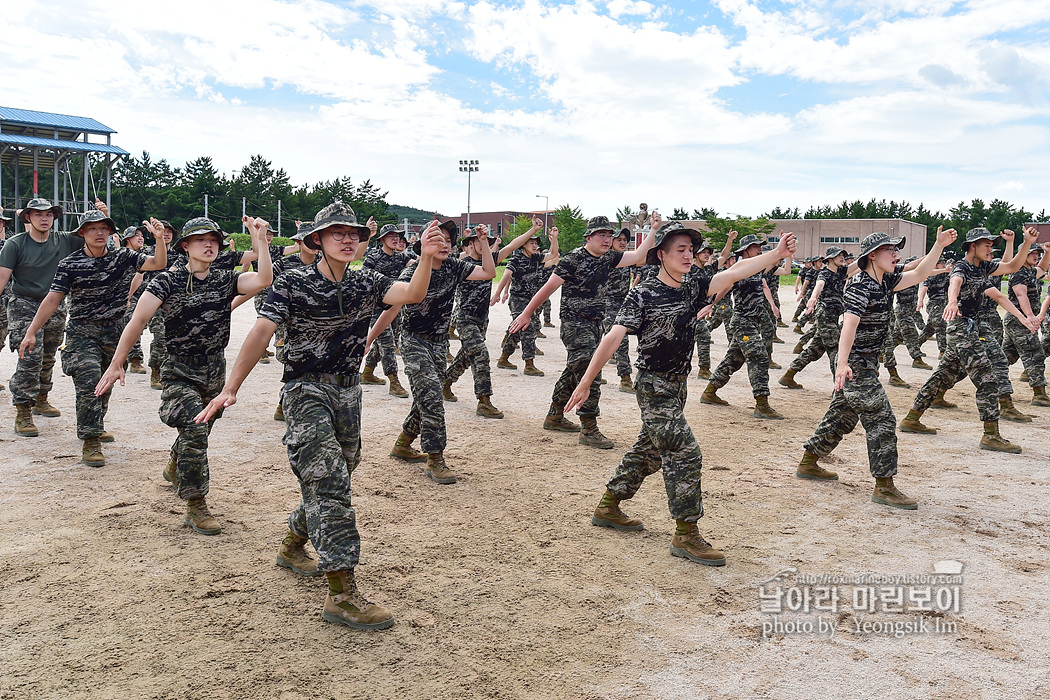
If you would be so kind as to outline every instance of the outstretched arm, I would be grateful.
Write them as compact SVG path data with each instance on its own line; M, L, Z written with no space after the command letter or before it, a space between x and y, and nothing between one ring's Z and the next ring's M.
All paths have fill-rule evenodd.
M262 355L277 327L273 321L259 317L251 330L245 338L230 375L221 392L193 419L197 424L207 423L219 410L236 404L239 389Z
M558 238L559 234L559 231L557 227L552 227L548 233L548 236L550 240L550 249L543 259L543 263L553 263L557 261L560 255Z
M771 262L775 261L782 257L793 255L796 247L795 239L793 234L787 233L780 241L777 248L764 254L739 260L731 267L716 274L711 280L708 290L708 295L716 295L721 291L730 287L737 281L751 276L767 268Z
M913 269L904 271L898 284L894 288L895 292L918 284L927 278L934 268L944 248L956 240L956 232L953 228L945 230L939 226L936 241L929 252L923 257Z
M646 236L635 250L624 253L617 267L629 267L637 265L645 261L648 251L653 245L655 234L662 225L662 218L658 211L653 211L650 218L651 224L651 228L650 233Z
M989 274L992 276L998 276L1015 272L1022 267L1027 258L1031 245L1033 245L1038 237L1038 232L1034 227L1030 227L1024 231L1024 237L1021 246L1016 255L1008 260L1004 251L1003 261ZM1012 251L1012 242L1008 240L1007 251Z
M508 332L512 334L518 332L531 322L532 314L563 284L563 279L556 274L552 274L549 280L538 290L522 313L512 321L509 327Z
M505 260L513 251L522 247L542 226L542 221L536 217L533 217L532 226L525 232L510 241L507 245L500 248L497 255L497 264Z
M257 272L242 273L238 279L237 290L239 294L248 295L254 295L270 285L273 280L273 271L269 248L266 242L265 235L269 225L264 219L245 216L243 220L252 236L253 251L257 254Z
M167 245L164 240L164 227L158 219L152 217L147 221L143 222L144 226L150 231L157 243L154 250L154 255L148 257L140 268L140 271L150 271L163 270L167 265Z
M136 306L134 313L123 331L109 366L97 384L94 392L96 396L103 396L118 380L123 387L125 381L124 364L131 349L138 340L149 321L161 306L163 301L147 290L141 296Z
M848 364L848 359L854 343L857 329L859 325L860 316L848 312L843 315L843 324L838 347L837 364L835 376L835 391L841 391L846 381L853 378L853 373Z
M598 346L585 372L564 408L567 412L583 404L589 396L591 384L608 361L612 358L619 347L627 331L627 327L620 325L613 325Z

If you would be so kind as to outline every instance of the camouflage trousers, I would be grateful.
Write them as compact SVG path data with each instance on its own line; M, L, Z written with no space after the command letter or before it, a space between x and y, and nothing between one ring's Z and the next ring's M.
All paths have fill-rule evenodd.
M552 395L552 404L562 408L568 401L586 370L597 348L601 338L601 321L578 318L571 319L561 316L560 337L567 352L566 366L556 382ZM575 412L582 417L595 417L599 415L599 404L601 392L600 383L601 372L592 382L589 397Z
M760 329L759 320L748 318L742 318L737 314L728 328L729 344L726 355L712 374L710 382L717 389L727 384L732 375L747 362L748 376L754 396L768 396L770 392L768 385L768 378L770 355L767 349Z
M194 419L221 391L226 379L225 355L217 354L212 356L186 357L168 355L160 371L163 386L159 414L165 424L178 430L178 435L169 452L176 463L178 496L185 500L206 496L209 490L208 440L213 424L223 414L221 409L208 424L196 424Z
M517 333L509 334L505 336L502 347L502 353L508 357L514 353L520 343L522 350L522 360L531 360L535 358L535 352L536 332L540 325L538 312L533 314L530 324ZM517 318L525 309L531 299L511 296L508 303L512 319Z
M1009 381L1006 358L1001 348L976 320L959 316L947 328L947 348L932 375L920 390L913 403L913 409L921 412L926 411L941 390L948 390L965 376L969 376L976 389L976 401L981 420L986 422L999 420L998 396L1012 394L1012 386Z
M123 329L122 323L115 323L108 326L70 322L67 328L66 343L62 351L62 371L73 379L76 398L77 438L83 439L100 436L105 430L104 420L108 407L112 390L108 391L101 397L96 397L94 391L103 373L110 365Z
M647 476L662 470L670 514L676 520L695 522L703 515L701 484L702 457L700 448L684 415L687 393L687 377L639 370L636 386L636 397L641 413L642 426L637 441L624 456L606 487L617 499L626 500L634 496Z
M759 318L762 338L768 354L772 357L774 341L774 337L776 334L776 326L773 311L767 306Z
M165 330L165 324L159 309L150 320L147 325L152 335L152 339L150 345L150 354L148 363L148 367L160 369L167 358Z
M982 324L986 333L990 333L991 336L1000 347L1004 344L1004 328L1002 316L1000 314L997 306L981 309L978 313L978 319Z
M353 568L359 561L361 544L352 501L351 476L361 459L362 393L359 383L348 387L293 378L281 390L281 405L285 415L286 429L283 441L287 448L290 466L300 484L301 500L288 517L288 528L299 537L308 537L318 553L320 570L328 572Z
M924 343L931 338L936 337L937 346L940 353L945 351L947 343L946 334L947 324L943 318L946 302L938 301L929 301L927 307L927 320L919 339L920 345Z
M128 361L138 360L140 362L144 360L144 355L141 342L141 335L135 342L128 355ZM138 298L133 298L128 307L123 318L122 327L126 327L132 317L138 302Z
M817 360L823 355L827 355L832 375L834 376L837 362L837 352L841 329L838 311L829 311L819 304L815 311L816 322L813 329L813 339L803 350L801 354L791 362L789 369L797 373L801 371L809 364Z
M454 383L461 377L469 366L473 375L475 396L479 398L493 395L490 372L490 358L485 341L488 324L488 319L482 320L465 317L461 314L457 322L457 332L460 338L461 346L448 370L447 381Z
M374 341L364 362L365 367L374 369L381 360L383 373L388 376L395 375L400 371L396 355L396 347L395 338L396 328L395 324L399 319L395 319ZM373 311L371 325L375 324L379 317L385 310L377 307Z
M697 320L695 326L694 333L696 348L697 364L699 368L705 368L709 369L711 365L711 348L712 340L710 328L707 319Z
M38 393L48 393L53 389L52 377L58 349L63 343L65 332L67 304L64 300L36 335L36 343L33 350L18 360L9 384L14 406L33 403ZM8 306L9 348L16 353L40 305L40 301L29 297L12 295Z
M1044 355L1050 357L1050 314L1049 312L1041 327L1042 347L1043 347Z
M895 319L891 334L894 348L903 343L906 347L910 356L914 359L920 358L922 354L917 327L916 312L912 309L905 310L898 307L895 311Z
M626 334L614 354L614 359L617 371L617 376L622 377L632 375L633 371L630 360L629 353L629 342ZM617 304L613 306L607 305L605 311L605 315L603 321L603 333L607 333L612 327L619 312L621 304Z
M420 436L422 451L428 453L444 452L447 442L446 428L442 390L446 375L446 355L449 346L447 334L437 338L428 338L406 331L402 335L402 355L412 395L412 405L402 427L404 433L411 436Z
M0 293L0 348L6 342L8 331L8 321L7 310L10 298L10 293L5 291L5 293Z
M887 369L895 369L897 365L895 354L895 349L897 344L894 339L894 330L896 326L896 315L895 311L891 310L889 316L888 331L885 338L884 343L880 351L880 359Z
M551 323L552 311L552 304L550 298L549 298L542 304L541 309L543 322L549 324Z
M853 378L846 381L843 390L834 392L830 406L812 437L803 444L805 450L820 457L829 455L838 445L844 436L852 432L859 421L865 431L870 473L875 478L893 477L897 472L898 456L897 449L896 420L886 393L878 378L879 363L875 355L862 356L855 354L850 356L849 365L853 373Z
M715 304L711 315L708 320L708 327L712 332L725 322L727 330L733 317L733 308L729 298L724 298Z
M1045 356L1038 334L1034 334L1021 324L1013 315L1007 317L1004 324L1005 336L1003 350L1008 363L1013 364L1020 359L1028 376L1030 387L1043 387L1047 385L1045 374Z

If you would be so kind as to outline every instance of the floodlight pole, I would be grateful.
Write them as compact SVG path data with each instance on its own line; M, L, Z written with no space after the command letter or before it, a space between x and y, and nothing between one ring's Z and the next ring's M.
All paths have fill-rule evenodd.
M468 176L468 190L466 227L470 228L471 177L471 173L479 171L479 160L472 159L470 160L459 160L459 168L460 172L466 172Z
M547 228L547 220L549 208L549 197L546 195L536 195L537 199L541 197L545 199L544 218L544 231L546 234Z
M206 192L204 195L204 217L207 218L209 217L209 196Z

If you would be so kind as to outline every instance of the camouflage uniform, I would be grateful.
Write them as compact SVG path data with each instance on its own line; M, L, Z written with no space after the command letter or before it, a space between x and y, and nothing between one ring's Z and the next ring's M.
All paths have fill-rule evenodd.
M488 324L489 306L492 290L492 280L476 281L467 280L461 283L456 289L456 299L455 322L461 344L460 349L448 369L447 380L453 383L458 380L469 366L473 374L475 397L492 396L489 353L485 341ZM492 253L494 265L498 256L497 251ZM472 258L464 259L473 262Z
M927 321L919 340L920 345L935 336L940 354L945 351L947 344L946 333L947 325L943 318L944 311L947 304L947 295L949 279L947 272L931 276L923 283L927 290Z
M687 393L687 378L691 370L692 337L698 311L705 306L710 275L687 275L681 288L673 288L655 279L643 282L628 293L615 322L638 336L638 375L635 386L642 422L638 440L624 456L606 487L618 499L625 500L633 497L646 477L662 469L670 514L675 520L695 522L703 515L701 484L702 456L700 448L684 415Z
M297 537L308 537L319 555L319 570L327 572L351 569L359 562L360 542L352 500L351 476L361 459L362 392L359 383L360 365L373 311L393 285L393 280L371 269L349 270L339 285L326 278L314 265L287 270L275 280L259 315L288 329L285 345L285 366L281 402L286 422L284 439L291 468L300 484L301 500L288 517L289 528Z
M560 314L560 337L567 351L566 366L556 382L552 396L552 405L561 407L566 404L584 374L601 338L604 307L600 294L605 281L622 260L623 253L610 250L598 258L582 247L578 247L563 256L553 272L563 280ZM577 415L589 418L598 417L601 390L599 378L595 376L589 397L577 410Z
M768 377L770 354L762 334L764 318L768 317L767 304L763 291L763 274L759 272L735 283L732 291L734 312L731 323L728 327L729 343L726 355L712 374L710 383L716 390L727 384L732 375L747 362L748 376L755 397L769 395Z
M365 360L365 367L374 367L381 362L383 373L388 376L396 375L399 369L396 354L396 350L400 319L395 319L375 340ZM377 246L370 246L365 254L362 267L373 270L395 281L413 258L405 252L398 252L387 254L381 244ZM380 315L389 307L379 302L373 312L372 324L374 324Z
M183 264L169 269L151 281L146 291L162 301L158 314L162 318L166 333L166 357L159 371L163 385L159 415L165 424L178 430L179 434L171 449L171 456L175 460L179 497L186 500L204 497L208 493L210 480L207 455L208 439L212 425L222 414L221 409L206 426L195 423L194 418L223 388L226 370L224 352L230 337L231 302L238 294L239 273L226 269L209 268L205 279L197 279Z
M511 318L517 318L525 309L535 294L543 285L551 273L543 265L543 256L538 252L529 257L523 250L519 249L513 252L507 261L506 270L512 272L508 302ZM523 361L535 359L535 346L538 314L534 314L530 324L517 333L510 334L504 339L502 353L508 357L521 345Z
M836 370L838 345L841 332L840 318L844 308L843 301L843 294L846 278L846 267L842 266L836 273L828 267L822 268L818 275L818 281L823 280L824 284L816 305L814 315L816 321L813 330L813 339L791 363L788 369L797 373L823 355L827 355L833 377Z
M910 287L896 294L896 306L892 340L894 347L902 343L906 346L910 356L914 359L920 359L922 354L917 327L918 322L916 309L918 298L918 287Z
M1031 387L1043 387L1047 384L1045 376L1045 356L1038 335L1034 334L1012 315L1008 315L1004 324L1005 330L1004 352L1009 365L1021 359ZM1010 276L1008 298L1021 309L1013 287L1024 285L1027 289L1027 295L1033 314L1038 314L1040 307L1040 285L1037 268L1025 266Z
M625 267L621 268L614 268L610 273L603 294L605 313L603 320L603 333L607 333L614 323L615 319L630 288L631 268ZM632 374L629 352L629 344L626 335L614 355L618 377L623 377Z
M844 294L844 311L860 318L848 363L853 373L853 379L847 379L842 390L834 392L831 405L813 435L804 445L804 450L820 457L830 454L845 435L853 431L859 421L865 429L870 473L877 478L893 477L897 473L896 420L884 389L878 378L878 355L890 330L889 320L892 312L892 290L901 280L902 272L896 271L884 274L881 284L862 269L846 287Z
M712 340L709 319L702 319L695 322L694 331L698 367L710 369L711 364L711 357L710 353ZM718 271L718 262L714 260L703 267L692 266L688 275L707 276L708 282ZM702 308L713 301L709 296Z
M731 323L733 316L733 308L731 295L726 295L719 301L714 304L714 308L707 322L709 333L715 330L725 322L728 334L728 328Z
M8 331L8 325L7 310L11 294L11 286L9 283L0 293L0 348L6 342ZM6 238L0 238L0 252L2 252L3 245L6 243ZM0 229L4 223L0 220Z

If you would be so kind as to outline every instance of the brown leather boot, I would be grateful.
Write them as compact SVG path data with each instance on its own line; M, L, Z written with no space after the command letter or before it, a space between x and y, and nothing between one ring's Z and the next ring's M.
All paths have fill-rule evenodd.
M277 421L284 422L285 418L282 405L278 404L273 416L274 420Z
M374 367L370 367L365 364L361 376L361 383L368 385L385 385L385 380L379 377L374 374Z
M1029 382L1029 377L1026 370L1022 370L1022 372L1019 378L1021 382L1022 381L1025 382Z
M416 436L410 436L402 431L396 440L394 446L390 452L390 455L401 460L414 463L423 462L427 460L427 454L416 451L411 445Z
M176 460L173 456L169 456L169 459L162 473L163 478L170 484L173 489L177 491L178 487L177 466Z
M922 434L936 434L938 429L924 425L921 421L922 413L911 408L905 418L901 420L899 427L902 432Z
M457 479L456 475L448 468L443 457L443 452L428 453L426 466L424 471L426 476L438 484L451 484L456 483Z
M818 457L813 453L806 451L796 470L796 474L797 478L825 481L838 480L838 474L823 468L817 464Z
M1032 417L1017 410L1013 403L1011 395L1004 395L999 397L1000 411L1000 418L1014 422L1022 422L1026 423L1032 421Z
M398 398L408 398L409 393L400 382L398 375L396 374L386 375L389 382L389 394Z
M544 351L540 348L535 346L534 351L534 356L539 357L539 356L543 356L545 355Z
M984 433L980 442L980 449L992 451L996 451L1015 454L1022 453L1022 448L1018 445L1012 443L1000 435L998 427L998 421L986 421L984 424Z
M632 381L632 375L627 374L620 377L620 382L619 391L626 393L635 394L637 393Z
M146 374L147 370L143 365L142 360L143 359L137 358L130 360L128 371L129 373L140 374Z
M564 417L562 408L552 403L548 413L544 420L543 429L548 430L566 432L580 432L581 429L579 425Z
M329 592L323 608L322 617L325 621L343 624L355 629L366 630L379 630L388 628L394 624L394 615L385 609L370 602L358 591L352 569L326 573L329 585Z
M701 403L717 405L729 405L729 403L723 399L717 396L716 392L717 390L713 384L709 383L701 395L700 399Z
M794 347L792 352L797 355L802 353L804 349L804 344L800 340Z
M888 368L890 377L888 383L892 386L903 388L909 388L912 386L902 379L898 373L896 367Z
M794 379L797 373L796 370L789 369L778 382L781 385L791 389L803 389L803 386Z
M759 418L777 420L784 419L784 416L770 406L768 400L768 396L763 395L756 397L756 405L753 413L754 417Z
M913 358L912 367L922 369L931 370L935 369L921 358L923 357L916 357L918 358Z
M529 376L544 376L544 372L538 369L535 365L533 359L528 359L530 360L525 360L525 367L522 374Z
M1045 386L1041 386L1037 387L1033 387L1033 393L1032 406L1041 406L1045 407L1050 406L1050 397L1048 397Z
M452 382L449 380L445 380L442 391L442 397L444 401L451 402L458 402L458 397L455 396L452 390Z
M785 342L783 339L779 338L779 337L775 332L772 343L777 344L784 344Z
M697 376L701 379L710 379L711 375L710 367L706 366L699 366Z
M876 483L871 498L872 502L906 510L916 510L918 507L915 500L906 496L895 487L892 477L876 478Z
M99 436L100 443L110 443L115 442L115 436L111 433L107 431L103 431Z
M297 536L290 529L278 549L276 560L277 565L289 569L303 576L312 577L320 575L322 572L317 569L319 559L304 548L309 539Z
M31 404L20 404L16 406L16 416L14 429L16 434L26 437L35 437L39 436L39 432L34 423L32 417L32 409Z
M580 444L593 447L600 449L612 449L614 446L614 442L602 434L598 428L595 417L590 416L588 417L581 417L581 430L578 441Z
M84 439L82 454L82 462L86 465L92 467L101 467L105 465L106 461L101 449L100 439L97 437L89 437Z
M184 523L200 534L209 535L218 535L221 531L221 527L219 523L210 513L204 497L200 497L187 500L187 509L184 519Z
M150 369L150 384L151 388L159 390L163 388L163 386L160 375L159 368L151 366Z
M606 490L591 518L592 525L627 531L639 531L644 529L644 523L639 519L629 517L620 510L619 505L620 501L610 491Z
M769 360L769 369L773 369L778 370L784 368L773 359L772 355L770 355Z
M498 359L496 364L498 368L516 370L517 366L509 361L509 356L507 353L503 353Z
M946 409L952 409L957 407L957 404L951 402L944 398L946 390L941 388L938 392L935 398L931 403L931 407Z
M48 392L42 392L37 395L35 403L32 410L34 414L46 417L57 417L61 416L61 411L48 402Z
M670 550L671 555L688 559L697 563L708 566L724 566L726 562L725 554L715 549L699 534L696 523L687 523L678 520L676 532L671 541Z
M490 396L481 396L478 401L478 403L475 414L486 418L497 419L504 419L504 413L495 408L491 402Z

